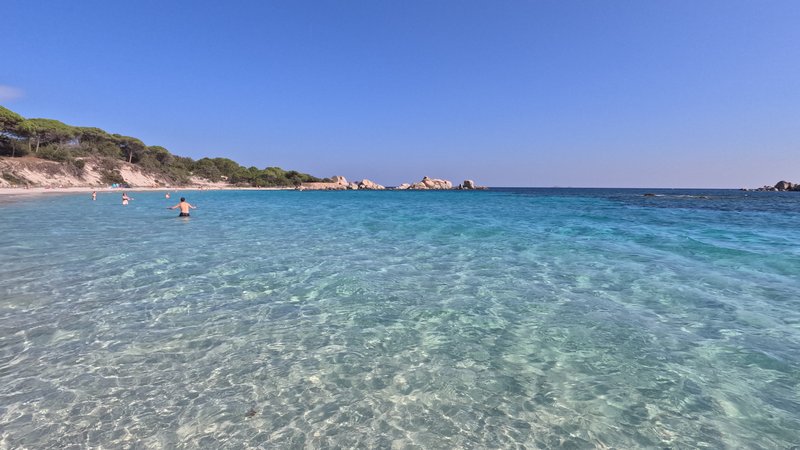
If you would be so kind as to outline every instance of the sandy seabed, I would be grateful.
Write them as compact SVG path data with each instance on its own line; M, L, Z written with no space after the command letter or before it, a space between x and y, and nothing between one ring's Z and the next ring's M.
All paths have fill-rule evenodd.
M210 186L203 186L201 187L177 187L173 188L159 187L153 187L115 188L105 187L101 188L95 187L73 187L51 188L40 187L24 188L0 188L0 203L35 198L45 195L60 194L71 194L96 192L99 194L108 193L137 192L168 192L173 193L187 191L234 190L292 190L295 188L287 187L267 187L261 188Z

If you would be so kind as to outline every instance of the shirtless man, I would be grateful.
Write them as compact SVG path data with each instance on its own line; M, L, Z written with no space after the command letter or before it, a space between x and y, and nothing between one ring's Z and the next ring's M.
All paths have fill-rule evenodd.
M185 197L180 197L180 203L168 209L175 209L180 208L180 212L179 217L190 217L189 209L196 209L196 207L186 202Z

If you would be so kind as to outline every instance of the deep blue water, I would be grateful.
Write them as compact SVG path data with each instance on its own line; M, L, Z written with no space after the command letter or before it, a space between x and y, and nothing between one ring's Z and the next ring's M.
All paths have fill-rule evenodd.
M161 193L134 193L131 205L121 207L119 193L101 193L95 203L86 195L53 196L0 205L0 448L524 448L790 448L800 441L800 193L760 193L719 190L497 189L479 192L359 192L232 191L183 193L198 207L190 220L178 219Z

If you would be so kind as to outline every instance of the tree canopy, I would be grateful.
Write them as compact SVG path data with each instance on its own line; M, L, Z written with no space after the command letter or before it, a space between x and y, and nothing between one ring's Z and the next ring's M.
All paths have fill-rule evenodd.
M95 127L71 126L54 119L38 118L27 119L15 112L0 106L0 154L14 157L32 154L38 157L72 164L83 167L85 157L93 157L105 161L102 167L107 167L109 174L113 174L114 161L124 161L138 165L149 171L159 173L176 184L189 184L192 177L200 177L215 182L226 182L237 185L256 186L292 186L301 182L322 181L316 177L295 171L286 171L277 167L268 167L262 170L255 167L245 168L229 158L205 158L195 161L191 158L174 155L162 146L148 146L138 138L110 133Z

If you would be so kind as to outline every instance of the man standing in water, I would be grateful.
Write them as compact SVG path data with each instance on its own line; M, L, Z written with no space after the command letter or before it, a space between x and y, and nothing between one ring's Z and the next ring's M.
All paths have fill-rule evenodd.
M196 207L186 202L185 197L180 197L180 203L168 209L175 209L180 208L180 212L179 217L190 217L189 209L196 209Z

